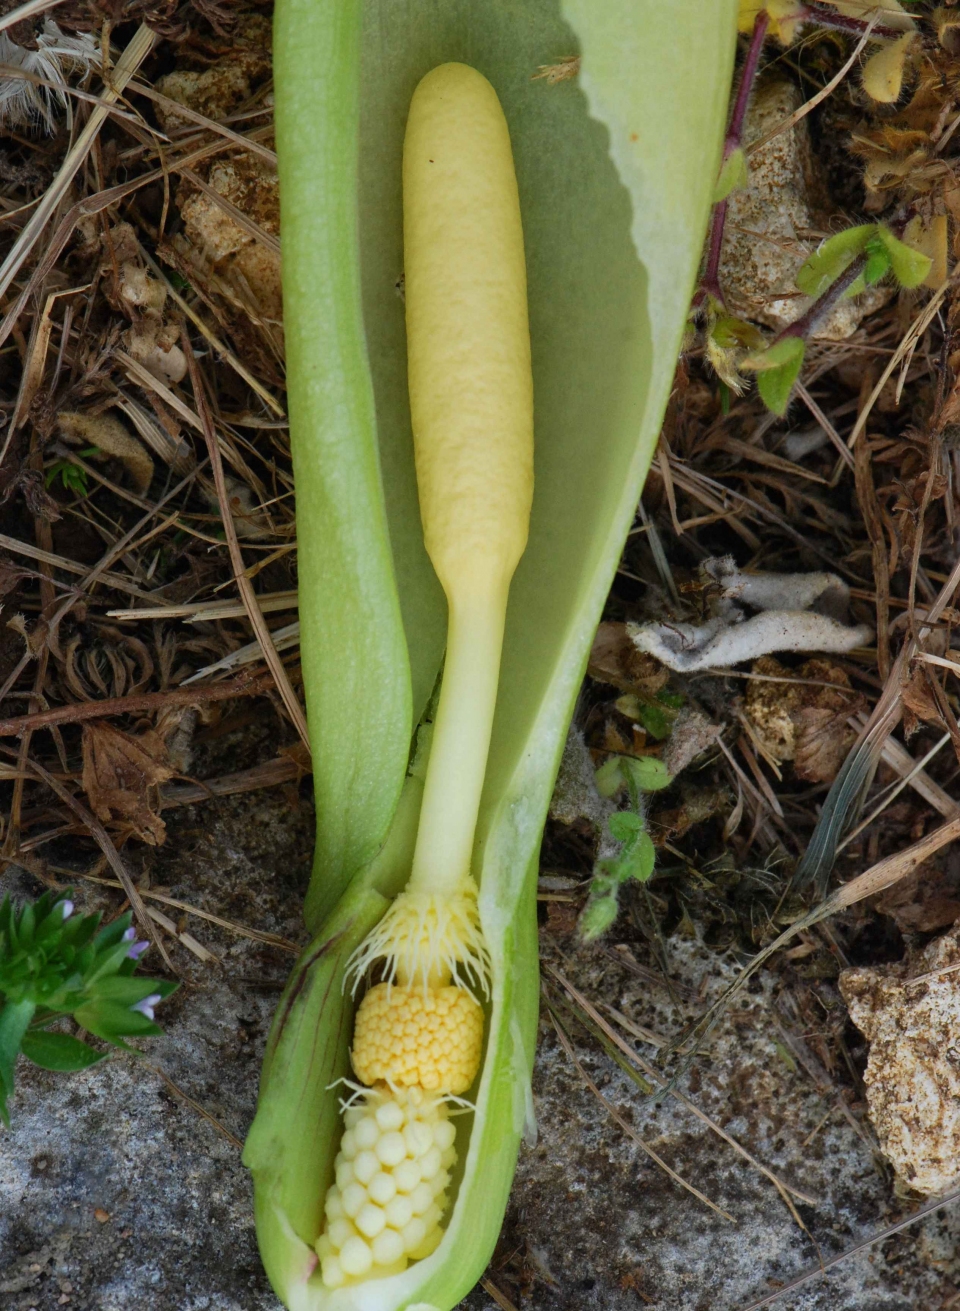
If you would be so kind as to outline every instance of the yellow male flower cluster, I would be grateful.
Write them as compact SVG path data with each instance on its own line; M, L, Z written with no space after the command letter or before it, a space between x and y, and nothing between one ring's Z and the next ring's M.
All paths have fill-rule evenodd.
M452 986L434 988L410 987L381 983L367 992L356 1016L352 1060L357 1077L368 1086L381 1081L399 1088L418 1086L427 1092L462 1093L471 1086L479 1066L483 1033L483 1009L466 989Z

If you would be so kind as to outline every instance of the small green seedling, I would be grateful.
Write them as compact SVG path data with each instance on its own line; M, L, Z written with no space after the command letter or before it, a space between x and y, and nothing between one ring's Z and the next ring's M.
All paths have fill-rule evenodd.
M898 238L884 224L862 224L837 234L825 242L800 268L796 280L799 291L816 298L806 312L776 338L765 350L752 353L740 361L740 367L757 373L758 392L769 410L778 415L785 414L793 387L803 366L808 339L842 299L855 295L889 275L904 289L913 289L921 285L930 273L932 261L929 256Z
M7 1101L14 1091L14 1068L18 1054L44 1069L69 1073L87 1068L109 1055L68 1034L49 1030L60 1017L71 1016L82 1028L117 1048L132 1052L124 1037L158 1035L163 1032L154 1021L154 1007L176 990L177 983L134 975L137 962L149 944L137 941L129 912L101 929L99 914L77 915L67 893L47 893L35 902L17 907L8 895L0 903L0 1118L9 1126Z
M614 756L596 771L595 782L602 797L613 797L625 787L630 798L630 808L615 812L608 819L609 835L621 845L617 854L597 861L588 902L580 919L580 933L589 942L602 935L615 921L619 908L619 891L630 879L644 883L651 877L655 864L655 849L644 823L643 794L668 787L674 781L661 760L651 756L638 757Z
M59 478L64 489L81 497L87 496L89 492L86 471L67 457L54 461L48 468L44 479L47 490L51 488ZM98 447L92 446L78 452L81 459L101 454Z

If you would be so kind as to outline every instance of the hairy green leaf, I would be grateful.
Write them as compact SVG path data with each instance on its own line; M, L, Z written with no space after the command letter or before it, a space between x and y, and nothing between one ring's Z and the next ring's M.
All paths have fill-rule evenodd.
M744 148L737 147L725 160L720 171L712 199L715 204L721 202L735 191L746 187L749 180L749 173Z
M806 295L818 297L841 276L847 268L866 248L877 229L877 224L864 224L843 231L825 241L802 265L796 277L796 283L799 290Z

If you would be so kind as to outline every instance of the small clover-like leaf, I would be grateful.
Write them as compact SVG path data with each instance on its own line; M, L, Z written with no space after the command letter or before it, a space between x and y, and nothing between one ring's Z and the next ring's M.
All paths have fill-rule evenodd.
M608 827L611 834L617 841L624 843L631 842L636 838L642 827L642 820L635 812L624 811L612 814L608 821Z
M871 286L877 283L890 271L891 265L890 256L882 240L878 231L867 244L865 251L865 262L862 275L852 285L847 293L862 290L864 286Z
M785 415L793 386L798 376L804 360L806 345L801 337L786 337L774 343L763 353L749 357L743 361L743 368L750 368L758 374L757 383L759 393L767 408L777 415Z
M785 414L788 407L791 393L802 365L802 353L794 362L788 363L776 369L761 373L757 381L758 391L766 407L773 413L781 417Z
M656 851L650 836L645 832L641 832L635 845L631 850L628 857L625 861L627 868L628 876L640 882L647 882L654 871Z
M654 756L643 756L636 758L625 758L624 768L629 772L630 779L638 790L644 792L658 791L670 785L673 779L663 762Z
M595 771L595 785L600 796L606 799L613 797L625 784L626 780L621 769L621 757L615 755L609 759Z
M649 704L639 706L638 717L644 729L653 737L659 740L669 736L671 728L671 720L662 708Z

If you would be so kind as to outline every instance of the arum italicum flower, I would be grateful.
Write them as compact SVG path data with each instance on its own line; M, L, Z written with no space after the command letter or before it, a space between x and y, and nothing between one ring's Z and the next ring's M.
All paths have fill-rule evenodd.
M736 1L566 0L562 17L547 0L469 5L418 0L278 0L274 42L289 406L297 492L302 652L318 814L317 847L305 918L314 937L297 964L274 1021L245 1158L254 1175L258 1236L270 1281L291 1311L452 1307L481 1275L499 1233L523 1129L532 1130L530 1081L537 1016L535 888L539 838L586 657L656 439L679 348L719 162L736 29ZM530 78L544 62L581 53L580 81L552 88ZM441 667L446 652L436 716L418 731ZM531 367L536 426L531 497ZM406 308L396 291L405 271Z

